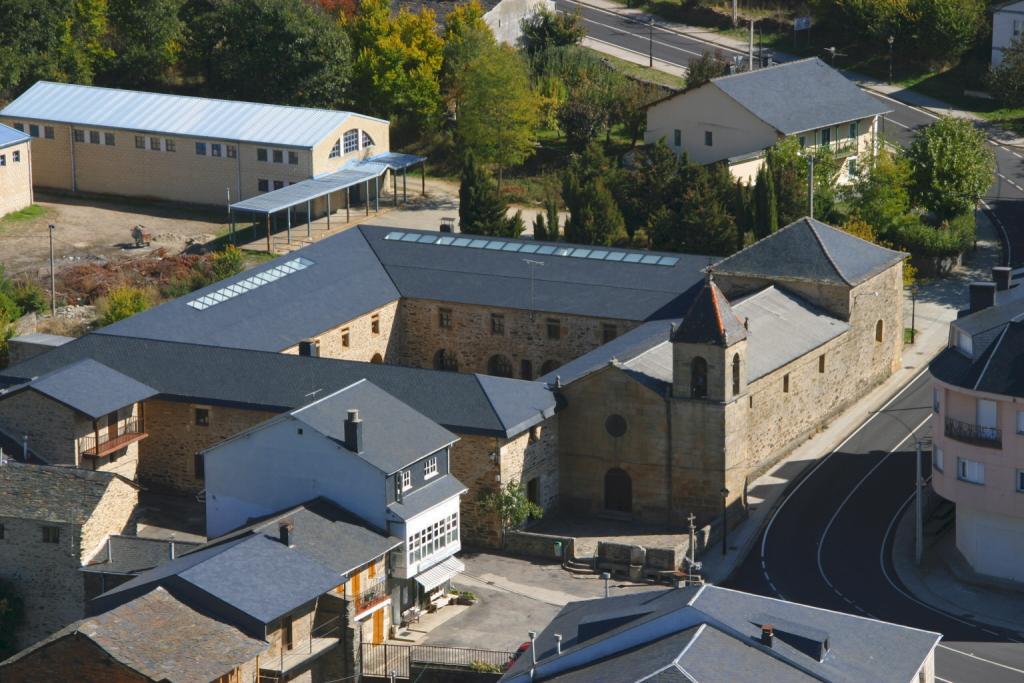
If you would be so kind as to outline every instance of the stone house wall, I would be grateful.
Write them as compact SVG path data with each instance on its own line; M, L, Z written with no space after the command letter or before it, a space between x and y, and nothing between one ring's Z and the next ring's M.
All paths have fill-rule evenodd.
M497 480L501 472L499 465L491 456L501 448L501 440L495 437L472 435L460 435L460 440L451 446L449 458L449 471L470 490L460 498L460 538L464 544L494 547L500 545L501 530L499 521L494 514L484 509L478 498L481 494L496 490L499 485Z
M89 519L82 525L79 561L83 564L93 557L110 534L121 534L129 529L133 513L138 503L138 489L129 483L115 478L110 484Z
M395 301L323 332L311 338L320 342L320 357L370 362L378 355L383 362L391 362L398 355L395 329L398 301ZM283 353L298 354L299 348L297 344L284 350ZM344 339L347 334L348 340L347 346ZM377 332L373 332L375 321Z
M116 660L84 635L73 633L54 641L13 663L0 667L0 679L8 683L37 683L41 681L102 681L110 683L147 683L151 680Z
M618 336L637 326L637 322L605 318L596 318L494 307L404 298L399 302L399 352L396 362L414 367L433 368L438 351L442 350L455 355L459 371L489 374L489 359L498 354L505 356L511 364L512 377L528 379L539 377L546 366L557 367L604 344L605 324ZM504 334L499 334L492 331L492 315L502 316ZM550 339L548 333L548 320L557 321L559 339ZM442 309L450 311L451 327L440 327L440 313ZM530 365L529 378L524 371L524 360Z
M196 453L275 416L274 412L203 404L152 399L145 402L146 423L149 437L140 442L138 476L140 483L151 488L183 494L196 494L204 488L203 480L196 477ZM200 426L196 424L196 407L209 410L209 426Z
M85 433L86 424L78 424L80 416L72 409L30 389L25 389L0 400L0 426L13 437L20 439L23 434L29 434L29 449L51 464L77 466L75 438Z
M559 467L558 463L559 425L556 417L552 417L526 431L504 442L500 450L500 472L502 485L512 481L518 481L526 491L532 478L538 480L538 504L545 512L557 510L559 502Z
M291 651L284 651L284 655L294 651L301 651L308 648L310 636L315 618L315 602L311 602L289 613L293 617L292 639L293 647ZM284 640L284 617L276 620L267 626L267 636L266 640L270 646L260 657L265 666L281 659Z

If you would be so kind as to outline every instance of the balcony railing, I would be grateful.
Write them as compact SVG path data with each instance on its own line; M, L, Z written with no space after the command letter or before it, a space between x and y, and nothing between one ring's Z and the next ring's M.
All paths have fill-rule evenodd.
M998 428L982 426L964 422L947 417L945 421L945 436L970 444L991 448L1002 448L1001 432Z
M300 668L305 668L309 663L334 647L340 642L341 628L341 622L339 617L333 617L312 630L308 638L301 642L297 642L292 649L288 650L281 648L276 658L272 655L268 657L261 657L260 662L261 677L266 678L278 679Z
M126 446L147 436L142 419L138 416L133 416L118 421L114 428L106 427L96 430L93 434L89 434L79 438L79 451L82 456L101 457Z
M389 598L389 594L386 589L386 581L382 580L370 586L354 597L355 608L356 614L380 604Z

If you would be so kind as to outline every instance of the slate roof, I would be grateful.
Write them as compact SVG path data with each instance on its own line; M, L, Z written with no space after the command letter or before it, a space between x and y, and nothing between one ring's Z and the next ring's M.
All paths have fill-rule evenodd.
M87 357L118 368L120 372L157 389L162 398L258 408L282 413L310 403L315 397L350 385L365 378L440 425L457 433L511 436L555 413L555 398L541 383L397 366L133 338L93 333L4 370L0 380L9 387Z
M277 538L279 531L279 525L286 521L292 524L290 538L294 549L308 556L342 575L346 575L400 545L402 540L382 531L374 529L363 520L325 498L318 498L306 503L268 516L212 541L219 543L245 535L258 533Z
M674 342L729 346L748 337L743 322L734 312L725 296L713 281L709 281L701 290L671 338Z
M0 667L29 657L62 638L79 635L88 639L117 661L151 680L172 683L192 683L215 680L254 658L269 648L269 644L246 636L233 627L200 614L177 600L163 588L158 587L150 592L100 615L75 622L1 663Z
M410 464L455 442L458 437L367 380L363 379L291 413L293 417L344 447L345 443L344 429L348 410L357 409L363 425L363 450L355 455L388 475L406 467Z
M3 109L0 114L7 117L67 123L84 126L142 131L182 137L207 138L308 148L318 143L352 116L350 112L196 97L39 81Z
M869 95L840 73L816 57L779 64L771 67L711 79L711 84L783 135L787 135L888 113L891 109L875 98Z
M259 533L197 550L142 574L105 593L97 599L101 605L117 601L119 595L130 596L140 588L161 585L174 593L176 589L187 590L194 600L193 606L199 609L216 609L215 602L219 602L265 624L329 591L341 582L341 574L301 552Z
M1005 324L1003 330L992 344L978 357L972 360L953 348L948 348L941 352L930 365L931 374L938 379L949 384L977 391L1006 396L1024 398L1024 320L1017 320Z
M620 361L632 359L669 339L672 324L678 324L679 320L658 320L645 323L619 336L614 340L570 361L537 380L554 386L556 378L564 385L570 384L606 366L613 361Z
M30 135L0 123L0 149L19 144L31 139Z
M175 556L184 554L199 547L198 543L181 541L112 534L82 570L96 572L120 574L137 574L171 560L171 544L173 544Z
M446 474L436 478L404 495L401 502L393 502L388 505L388 510L399 519L407 521L433 507L449 500L454 496L460 495L469 489L452 474Z
M906 254L881 247L806 216L786 226L771 235L720 261L712 266L712 272L716 274L771 278L783 278L836 285L855 286L905 259Z
M156 390L90 358L86 358L60 368L32 381L25 387L39 392L92 418L96 419L124 407L158 394Z
M1016 318L1024 317L1024 298L1015 298L1004 303L999 302L994 306L990 306L979 311L959 317L952 325L973 336L1000 328Z
M113 473L68 467L31 464L7 461L0 469L0 516L54 523L67 523L82 524L90 518L112 482L118 479L138 489L135 484Z
M670 674L666 661L683 641L693 652L680 646L676 669L693 670L691 680L751 682L767 680L800 681L813 679L839 682L911 680L940 639L940 634L708 585L641 593L568 603L536 639L538 666L533 681L574 681L557 665L576 652L588 665L594 662L582 653L593 647L603 665L595 670L594 681L639 681L658 672ZM530 656L520 657L501 680L505 682L530 680ZM822 660L805 647L807 639L819 637L825 633L830 644ZM770 649L759 644L761 625L775 624L775 642ZM562 655L555 653L555 632L562 635ZM635 657L635 648L646 647L646 657ZM653 680L678 680L673 674ZM667 640L668 636L678 636L678 643Z

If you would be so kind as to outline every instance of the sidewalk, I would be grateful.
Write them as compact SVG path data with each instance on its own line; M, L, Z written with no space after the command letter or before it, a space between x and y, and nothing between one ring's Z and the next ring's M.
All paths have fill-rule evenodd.
M729 550L723 558L719 545L709 550L701 557L705 579L713 583L724 582L752 549L760 533L790 486L823 457L834 450L873 413L928 365L931 360L947 343L949 322L955 318L957 311L967 305L967 283L974 280L991 280L991 267L999 264L1000 243L995 228L984 213L978 211L978 249L966 259L966 265L948 278L919 287L916 306L915 327L917 331L915 343L904 347L902 368L832 421L828 427L799 446L788 456L776 464L771 471L751 483L748 495L749 517L729 532ZM905 293L904 312L905 326L909 328L913 311L909 293Z

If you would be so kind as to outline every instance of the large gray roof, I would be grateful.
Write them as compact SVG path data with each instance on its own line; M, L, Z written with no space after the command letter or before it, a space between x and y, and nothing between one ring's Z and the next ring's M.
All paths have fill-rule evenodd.
M233 627L199 613L180 602L164 589L158 587L150 592L102 614L75 622L9 659L3 664L10 664L30 656L62 638L79 635L89 639L112 658L150 680L171 683L187 683L216 680L253 659L269 647L269 643L246 636Z
M771 278L780 278L849 286L857 285L903 260L906 254L881 247L806 216L782 228L778 231L712 266L712 271L716 274Z
M912 680L939 640L940 634L708 585L700 588L671 589L568 603L536 639L538 666L533 681L570 681L558 661L579 661L570 657L600 643L603 666L597 668L594 681L635 681L664 669L669 660L679 662L679 668L693 667L696 680L726 680L743 683L767 680L802 681L799 672L816 679L839 682L890 681L902 683ZM530 680L530 657L520 657L501 680L505 682ZM691 658L683 651L680 657L667 660L678 644L662 640L675 635L697 649ZM807 640L824 637L828 640L827 654L822 659L808 651ZM762 624L775 626L775 642L770 649L759 644ZM635 648L650 645L647 661L634 657ZM563 635L561 656L555 649L555 633ZM779 664L791 675L774 676ZM705 624L718 633L698 629ZM594 663L584 656L582 667ZM620 668L620 655L629 666ZM579 663L568 670L579 670Z
M215 139L309 148L318 143L352 116L349 112L215 99L39 81L0 111L0 116L156 133L165 135Z
M95 419L155 395L156 390L90 358L86 358L48 373L30 383L26 386Z
M892 111L877 99L870 96L843 75L816 57L784 63L770 67L712 79L712 84L781 134L787 135L875 116Z
M293 417L343 446L345 442L344 429L348 410L357 409L363 425L363 450L356 455L388 475L406 467L410 464L455 442L458 437L369 381L362 379L291 413Z
M0 517L9 517L61 524L71 523L82 524L89 519L111 484L118 479L133 487L137 486L113 473L75 468L40 465L6 461L0 468Z
M313 396L345 387L365 378L442 426L459 433L511 436L555 413L555 398L542 383L388 365L141 339L93 333L6 369L0 380L9 386L88 357L117 368L124 374L155 388L162 398L249 407L284 412L311 403Z

